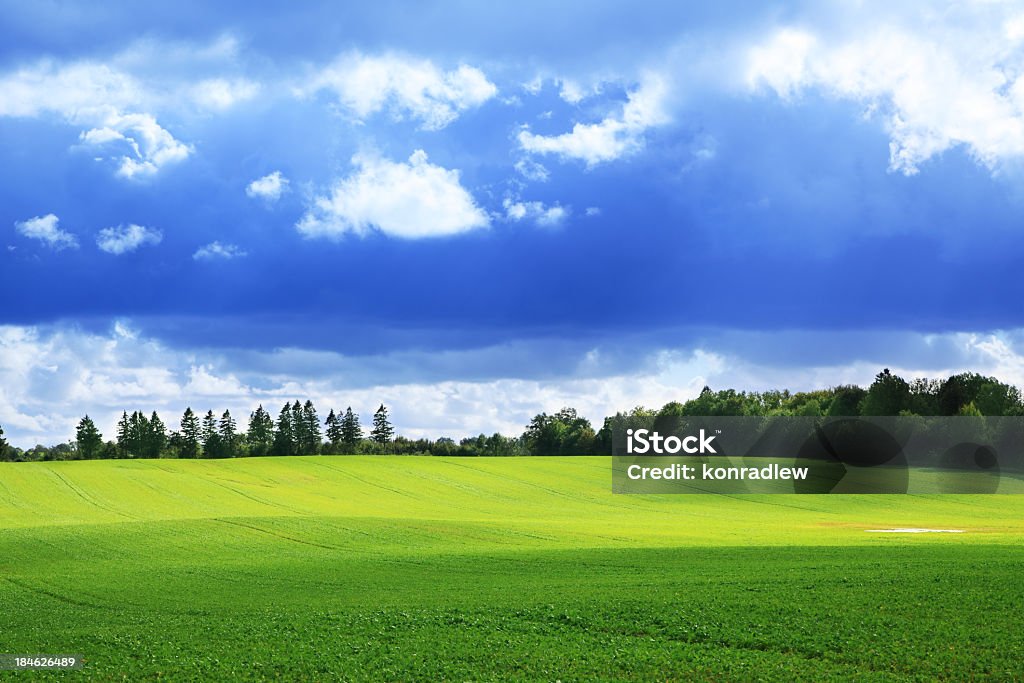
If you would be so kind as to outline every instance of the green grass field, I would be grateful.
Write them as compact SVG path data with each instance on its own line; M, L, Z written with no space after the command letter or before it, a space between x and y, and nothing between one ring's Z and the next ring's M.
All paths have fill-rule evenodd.
M200 461L121 461L0 464L0 653L81 653L85 668L73 673L5 672L0 679L81 678L106 680L336 680L847 680L1022 679L1024 669L1024 496L624 496L611 494L610 458L451 459L399 457L303 457ZM962 534L889 534L864 531L899 527L962 529Z

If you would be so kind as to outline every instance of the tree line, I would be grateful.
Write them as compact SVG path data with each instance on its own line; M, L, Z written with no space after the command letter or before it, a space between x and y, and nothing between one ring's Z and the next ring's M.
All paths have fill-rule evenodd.
M169 431L158 413L123 412L113 440L105 440L88 414L79 421L73 441L49 447L39 445L25 452L6 443L0 426L0 460L56 460L126 458L214 458L332 454L377 454L454 456L603 455L612 453L612 424L624 417L695 416L876 416L903 415L937 416L950 415L1024 416L1024 400L1016 387L976 373L960 373L944 380L916 379L909 382L885 368L868 388L845 384L822 390L792 393L787 390L752 392L704 388L696 398L683 402L670 401L659 409L636 408L607 418L596 432L590 422L573 408L535 415L520 436L486 435L466 438L410 439L396 434L387 409L382 403L373 415L370 433L365 435L358 415L349 408L337 414L332 408L322 423L312 400L286 402L275 419L260 404L241 430L228 409L217 416L211 409L200 418L189 406L180 418L178 429Z
M135 458L219 458L278 455L384 453L393 441L394 432L386 407L382 404L373 416L373 426L367 438L364 434L358 416L350 407L340 414L330 411L322 426L313 401L285 403L275 420L261 404L250 414L246 429L240 430L229 409L218 416L210 409L202 418L187 406L180 420L179 429L168 432L164 422L155 411L148 417L142 412L123 413L117 425L115 441L106 441L88 414L78 422L75 439L60 454L74 453L78 459Z

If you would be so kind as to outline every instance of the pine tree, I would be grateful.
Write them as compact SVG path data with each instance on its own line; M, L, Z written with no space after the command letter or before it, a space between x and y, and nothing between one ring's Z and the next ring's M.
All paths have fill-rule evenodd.
M235 421L231 415L229 410L225 410L220 420L218 430L223 451L224 457L235 457L238 438Z
M195 458L199 456L200 433L200 425L197 417L190 407L187 407L181 420L181 429L180 434L181 440L180 457L185 458Z
M117 429L116 440L118 452L118 457L123 458L128 457L129 447L131 436L131 430L129 417L126 411L123 411L123 414L117 425Z
M339 445L342 440L342 426L332 407L325 421L326 436L330 444L330 453L337 454Z
M302 407L302 420L304 427L305 444L303 444L302 453L311 455L320 453L322 442L322 436L318 416L312 401L308 399Z
M373 420L373 428L370 435L371 439L380 444L387 444L392 438L394 431L388 419L388 411L382 403L375 413Z
M294 431L292 421L292 406L287 402L281 409L274 433L274 439L271 453L274 455L293 455L295 451Z
M223 456L223 447L218 430L216 418L212 410L209 410L207 414L203 417L201 435L203 450L203 456L206 458L218 458Z
M79 455L82 459L94 459L99 455L103 445L102 437L91 418L86 414L80 421L76 430L76 442ZM2 436L2 430L0 430L0 436Z
M149 428L144 449L146 458L160 458L167 444L167 439L166 426L154 410L149 420Z
M307 424L304 417L302 405L297 399L290 409L292 433L293 454L301 455L305 453L308 446L310 437Z
M264 456L269 454L274 442L274 424L270 415L260 404L255 412L251 413L248 426L247 439L250 449L250 454L256 456Z
M128 432L126 444L126 449L129 457L141 457L145 455L146 447L150 437L150 428L149 421L141 411L134 411L128 419Z
M363 438L363 434L358 415L354 413L349 406L341 420L342 443L349 454L355 453L357 447L359 443Z

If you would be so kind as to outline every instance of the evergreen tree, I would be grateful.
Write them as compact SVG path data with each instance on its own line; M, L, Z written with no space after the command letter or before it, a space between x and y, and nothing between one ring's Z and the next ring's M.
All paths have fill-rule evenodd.
M272 455L291 455L295 454L295 435L292 422L292 406L287 402L282 408L279 414L274 435L272 450Z
M11 450L8 443L4 437L4 432L1 425L0 428L0 461L6 461L8 457Z
M311 400L307 400L302 407L302 420L304 427L304 433L305 441L301 452L305 454L319 454L322 443L322 436L317 413Z
M186 458L195 458L199 456L200 434L200 425L197 417L190 407L187 407L181 420L180 443L179 457Z
M141 411L134 411L128 420L128 433L126 447L128 457L143 457L150 437L150 428L149 421Z
M154 410L149 420L149 428L145 443L144 449L145 457L150 458L160 458L162 455L167 444L167 439L166 426Z
M91 418L86 414L80 421L76 430L76 443L80 458L87 459L95 459L100 455L103 444L102 437ZM2 430L0 430L0 436L2 436Z
M223 452L224 457L235 457L238 438L236 423L231 415L229 410L225 410L219 422L218 431Z
M130 420L126 411L123 411L122 418L118 421L117 428L116 440L118 451L118 457L123 458L128 457L129 447L131 436Z
M371 439L380 444L387 444L391 439L394 433L393 429L388 418L388 411L382 403L375 413L373 419L373 428L370 435Z
M218 426L216 418L212 410L211 410L203 417L201 435L203 450L203 456L207 458L216 458L223 457L223 445L218 430Z
M342 440L342 426L341 421L336 415L332 407L325 421L326 436L330 444L330 453L337 454L339 446Z
M247 439L250 449L250 454L256 456L264 456L269 454L274 443L274 424L270 414L260 405L250 416L247 434Z
M363 438L363 434L358 415L354 413L349 406L341 420L341 441L347 452L345 453L354 454L359 443Z
M183 455L184 447L183 439L180 432L172 430L169 433L167 438L166 447L168 453L168 457L173 457L177 458L186 457Z
M306 453L310 440L310 436L307 423L304 415L302 405L297 399L290 409L292 433L293 454L301 455Z

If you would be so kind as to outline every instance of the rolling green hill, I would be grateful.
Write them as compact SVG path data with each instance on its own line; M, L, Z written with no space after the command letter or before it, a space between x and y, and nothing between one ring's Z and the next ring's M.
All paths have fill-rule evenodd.
M0 653L80 653L88 660L81 674L102 680L139 679L519 679L857 679L1010 678L1022 675L1024 496L618 496L611 494L610 460L603 458L448 459L405 457L298 457L203 461L110 461L0 464ZM965 533L905 534L868 532L901 527L956 529Z

